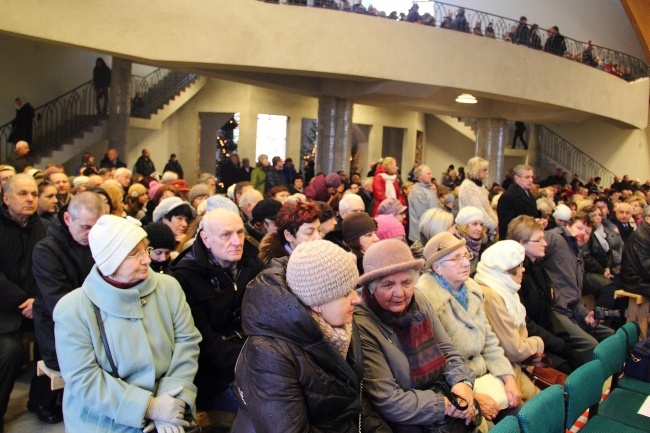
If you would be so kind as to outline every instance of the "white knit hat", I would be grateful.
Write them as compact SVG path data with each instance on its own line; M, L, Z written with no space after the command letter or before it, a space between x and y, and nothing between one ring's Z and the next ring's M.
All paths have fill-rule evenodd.
M240 215L239 210L236 204L230 199L222 195L214 195L209 197L206 201L206 213L211 211L215 209L222 208L229 210L239 216Z
M189 210L191 207L189 203L184 201L181 198L173 196L175 197L169 197L161 201L155 209L153 213L153 222L157 222L159 221L172 210L180 206L187 205Z
M347 295L355 289L359 275L356 264L356 257L351 253L346 252L340 247L329 241L323 240L302 242L292 253L289 259L286 272L286 278L290 290L302 303L308 306L318 306Z
M522 263L525 258L525 249L520 243L513 240L503 240L494 244L485 250L481 256L480 262L489 269L492 269L504 272L514 268Z
M568 221L571 217L571 209L567 206L563 204L559 204L561 205L556 206L555 210L553 213L553 217L560 220L564 221Z
M461 226L466 225L474 221L480 221L484 223L484 216L483 211L475 207L471 206L466 206L461 209L458 213L455 221L457 225Z
M89 244L92 255L99 269L105 276L109 276L113 274L128 255L141 241L147 237L147 233L140 227L130 222L126 219L111 215L103 215L98 219L96 224L92 228L89 233Z

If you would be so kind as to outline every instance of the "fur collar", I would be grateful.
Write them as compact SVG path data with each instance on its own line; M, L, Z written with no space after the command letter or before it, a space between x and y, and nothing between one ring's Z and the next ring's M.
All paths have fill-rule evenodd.
M259 245L259 257L265 266L274 258L279 258L289 256L289 254L282 244L278 235L277 232L273 232L266 235L261 241Z

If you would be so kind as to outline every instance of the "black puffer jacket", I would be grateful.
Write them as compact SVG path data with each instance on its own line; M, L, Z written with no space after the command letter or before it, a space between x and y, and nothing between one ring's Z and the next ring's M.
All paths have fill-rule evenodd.
M305 306L287 289L285 274L288 257L272 261L267 269L259 275L246 292L242 312L242 321L244 329L249 338L244 347L236 366L236 393L240 407L231 433L276 432L325 432L332 433L341 432L356 433L358 429L359 415L362 405L360 397L360 385L363 372L363 362L358 328L354 325L352 338L346 361L331 343L324 339L323 334L316 322L310 317ZM386 427L380 427L381 421L364 410L363 431L391 431Z
M49 368L59 369L55 346L53 312L55 306L62 297L81 286L95 263L92 257L89 246L84 246L74 241L67 227L63 221L64 207L57 218L49 225L48 235L36 245L33 254L33 273L39 290L33 306L33 316L36 335L43 360Z
M172 265L172 276L177 279L186 295L187 301L191 309L195 325L203 337L200 347L199 367L195 380L198 388L197 401L197 408L209 408L212 398L224 392L234 379L234 366L245 340L241 325L241 306L247 284L260 272L261 264L257 256L258 250L245 240L243 253L234 273L215 264L209 259L208 251L198 233L197 238L192 247L185 250ZM236 287L232 282L236 277Z
M22 316L21 310L17 307L30 298L35 298L38 291L33 275L31 259L34 247L41 239L45 237L47 228L43 220L35 213L28 219L26 224L22 227L10 218L6 205L0 205L0 237L2 244L0 251L0 334L17 331L26 319Z

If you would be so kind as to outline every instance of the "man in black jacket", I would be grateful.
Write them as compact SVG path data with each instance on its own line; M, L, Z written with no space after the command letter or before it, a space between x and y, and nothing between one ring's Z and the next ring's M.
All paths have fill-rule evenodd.
M630 235L625 243L621 266L621 274L623 277L623 285L628 291L650 297L650 206L646 206L643 213L643 221L636 231Z
M281 157L275 156L272 160L272 167L268 170L265 181L265 191L268 193L273 187L278 186L283 186L288 187L286 179L283 172L283 161Z
M54 323L52 316L54 308L62 297L81 286L94 264L88 244L88 233L105 210L101 199L95 192L82 192L74 197L52 222L48 230L48 235L35 246L33 254L33 273L39 290L33 305L34 327L42 358L47 367L59 371L59 366L55 346ZM46 391L36 397L40 401L31 403L54 410L58 394L49 390L49 378L45 376L41 379L46 382Z
M32 312L32 305L37 292L37 287L32 271L32 253L37 242L46 236L46 227L37 214L38 189L33 178L25 174L19 174L12 177L5 186L3 197L4 204L0 208L0 237L2 244L0 251L0 431L3 431L3 418L6 411L13 386L26 358L20 339L21 332L33 329ZM38 393L35 374L30 391L30 397ZM59 422L63 417L59 414L49 414L49 422Z
M134 168L134 172L140 174L144 177L150 176L155 171L155 167L151 159L150 160L151 154L147 149L143 149L141 155L138 159Z
M243 221L237 214L229 210L220 208L209 212L203 218L203 228L198 234L193 246L178 257L172 267L173 276L178 280L185 293L197 328L203 337L200 347L199 366L195 383L200 385L197 397L197 407L229 412L228 403L237 405L228 388L234 377L234 369L237 358L245 341L241 323L241 304L247 285L260 271L262 266L257 256L258 250L245 240L245 233Z
M611 222L615 225L623 241L626 242L628 238L634 231L634 227L630 223L632 215L632 210L630 204L621 202L617 202L614 206L614 215L610 218Z
M533 183L533 169L527 165L518 165L513 169L514 175L514 182L500 198L498 202L497 210L499 229L499 235L500 239L506 239L508 225L512 219L520 215L527 215L535 218L539 218L539 212L536 205L536 200L529 191Z

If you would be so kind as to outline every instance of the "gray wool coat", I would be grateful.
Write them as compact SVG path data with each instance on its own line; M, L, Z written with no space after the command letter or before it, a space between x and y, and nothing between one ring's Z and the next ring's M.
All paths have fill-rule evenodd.
M355 309L355 319L360 331L364 361L364 398L368 397L379 414L390 424L394 431L405 432L422 432L421 426L443 421L444 415L444 397L429 390L413 390L411 370L398 338L392 327L385 323L362 302ZM475 374L467 365L466 361L453 345L430 304L426 300L416 289L413 295L420 310L426 313L431 321L435 338L447 361L444 374L446 382L451 386L468 379L474 384Z
M430 273L425 273L418 280L416 286L422 293L433 307L452 342L458 350L467 360L469 365L478 377L482 376L488 372L495 376L514 375L513 367L499 344L499 341L488 322L484 308L484 297L480 287L475 281L470 278L465 282L468 292L469 303L467 312L453 297L446 289L439 285Z

